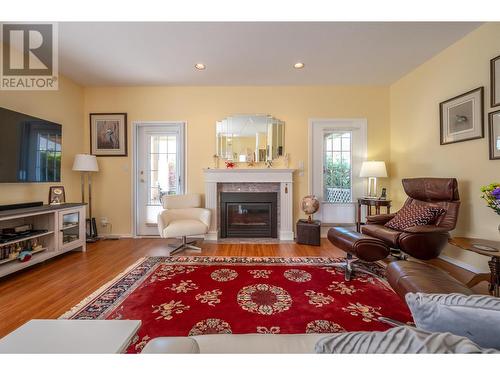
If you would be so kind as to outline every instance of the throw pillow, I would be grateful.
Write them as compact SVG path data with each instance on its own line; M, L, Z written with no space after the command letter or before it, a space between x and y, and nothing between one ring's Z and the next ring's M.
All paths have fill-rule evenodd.
M414 320L417 327L428 331L437 332L449 332L453 334L466 337L484 348L491 348L500 349L500 298L497 298L485 295L472 295L468 296L456 293L452 294L440 294L408 293L405 298Z
M446 211L442 208L423 206L424 205L410 204L405 206L397 212L394 218L393 218L385 224L386 227L397 230L403 230L409 227L423 225L427 225L435 223L438 217Z
M335 334L321 339L316 343L315 348L316 353L361 354L382 354L386 353L395 354L428 354L437 353L441 354L456 353L466 354L469 353L500 353L493 349L483 349L473 342L466 338L447 333L433 333L407 326L403 326L390 329L384 332L352 332Z

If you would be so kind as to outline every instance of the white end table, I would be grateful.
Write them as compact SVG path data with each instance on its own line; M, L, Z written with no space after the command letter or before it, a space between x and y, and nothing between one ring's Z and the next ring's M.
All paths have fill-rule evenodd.
M32 354L36 353L51 354L101 354L122 353L127 347L141 325L141 320L31 320L0 340L0 353L11 353Z

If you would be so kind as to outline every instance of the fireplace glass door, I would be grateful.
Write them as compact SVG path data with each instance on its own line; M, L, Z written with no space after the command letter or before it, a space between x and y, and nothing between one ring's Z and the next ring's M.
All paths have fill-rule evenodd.
M227 203L227 234L231 237L235 236L238 237L252 235L262 237L271 237L271 203Z
M221 198L221 238L230 237L251 238L262 237L275 238L277 235L277 193L222 193Z

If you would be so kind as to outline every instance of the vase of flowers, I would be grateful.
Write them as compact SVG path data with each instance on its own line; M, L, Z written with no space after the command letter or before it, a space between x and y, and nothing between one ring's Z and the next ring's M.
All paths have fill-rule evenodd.
M480 197L487 202L487 206L494 210L500 216L500 183L493 183L480 188L483 193L484 194ZM500 233L500 224L498 227Z

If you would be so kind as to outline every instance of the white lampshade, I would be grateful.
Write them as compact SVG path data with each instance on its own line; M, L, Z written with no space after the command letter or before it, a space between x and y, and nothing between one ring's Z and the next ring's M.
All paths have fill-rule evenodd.
M362 163L360 174L360 177L388 177L385 162L381 161L366 161Z
M97 159L95 155L83 154L76 154L75 157L72 169L73 171L96 172L100 171L99 170L97 162Z

